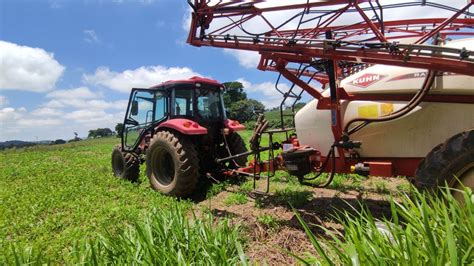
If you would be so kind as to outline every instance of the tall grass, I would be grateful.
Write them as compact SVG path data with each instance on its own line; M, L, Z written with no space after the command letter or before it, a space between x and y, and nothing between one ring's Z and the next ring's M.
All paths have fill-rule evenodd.
M293 254L301 263L308 264L318 258L323 264L332 265L336 264L355 265L473 265L474 261L474 197L472 191L468 188L464 189L464 199L461 203L455 200L449 190L443 191L441 197L425 194L415 190L413 195L405 195L400 202L390 199L391 209L391 217L380 220L375 219L367 209L363 208L354 215L347 212L341 214L338 219L344 226L343 232L334 233L322 227L331 239L327 240L317 239L308 226L297 213L296 216L304 228L317 253L314 257L304 259Z
M175 205L170 209L156 211L137 221L121 232L114 234L106 234L94 240L88 240L78 241L65 263L70 264L99 265L137 265L141 264L156 265L211 265L246 264L246 259L241 245L240 228L236 226L230 226L227 220L216 221L210 216L200 219L188 216L179 205ZM20 249L12 246L9 253L3 257L5 265L21 265L25 264L38 265L48 262L44 256L27 248Z

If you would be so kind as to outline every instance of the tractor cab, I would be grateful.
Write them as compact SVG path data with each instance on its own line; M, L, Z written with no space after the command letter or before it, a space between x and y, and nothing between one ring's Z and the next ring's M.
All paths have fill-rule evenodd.
M189 120L188 124L198 124L200 129L201 127L214 131L222 127L226 118L221 91L224 87L216 81L203 78L195 77L187 80L169 81L153 87L145 89L132 89L124 122L124 126L122 142L123 149L127 151L135 150L143 138L143 136L152 131L163 122L175 119L182 119Z

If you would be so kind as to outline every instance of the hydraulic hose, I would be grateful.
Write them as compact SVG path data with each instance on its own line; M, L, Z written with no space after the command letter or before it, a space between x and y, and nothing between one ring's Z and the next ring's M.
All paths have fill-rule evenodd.
M327 181L324 184L318 185L313 186L319 188L324 188L328 186L332 181L335 175L336 166L336 162L335 149L334 150L335 145L333 144L330 149L327 156L325 161L320 169L319 173L312 177L308 178L303 177L303 180L307 181L316 179L317 178L323 173L324 169L326 169L328 163L331 158L332 160L332 167L330 175Z

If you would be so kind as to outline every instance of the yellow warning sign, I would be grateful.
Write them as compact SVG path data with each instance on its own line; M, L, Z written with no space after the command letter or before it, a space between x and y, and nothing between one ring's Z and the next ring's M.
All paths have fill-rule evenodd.
M378 104L374 104L370 105L367 105L358 107L358 113L359 117L368 118L374 118L379 116L379 109Z
M391 114L394 110L394 105L391 103L382 103L380 106L381 115L383 116L386 115Z

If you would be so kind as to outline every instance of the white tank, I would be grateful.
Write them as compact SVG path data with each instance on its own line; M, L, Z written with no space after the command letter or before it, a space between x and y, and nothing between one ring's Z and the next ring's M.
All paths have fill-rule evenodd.
M421 104L408 114L401 118L391 121L371 124L351 136L351 139L362 141L362 148L358 151L362 157L398 157L402 158L415 157L425 157L430 150L450 137L465 130L474 128L474 104L437 103L433 102ZM427 72L426 70L382 65L374 65L341 81L340 86L352 94L392 94L397 93L404 94L417 92L421 87ZM326 154L334 141L331 129L331 110L316 110L317 99L311 101L295 115L296 133L301 144L313 147ZM360 117L372 118L388 114L405 106L406 102L395 102L353 101L342 103L341 113L344 118L344 125L353 118ZM429 94L452 94L465 95L465 97L474 97L474 77L450 73L443 73L443 75L435 78L435 82ZM460 48L464 47L469 50L474 50L474 38L450 41L447 46ZM322 95L329 96L329 90L325 90Z

